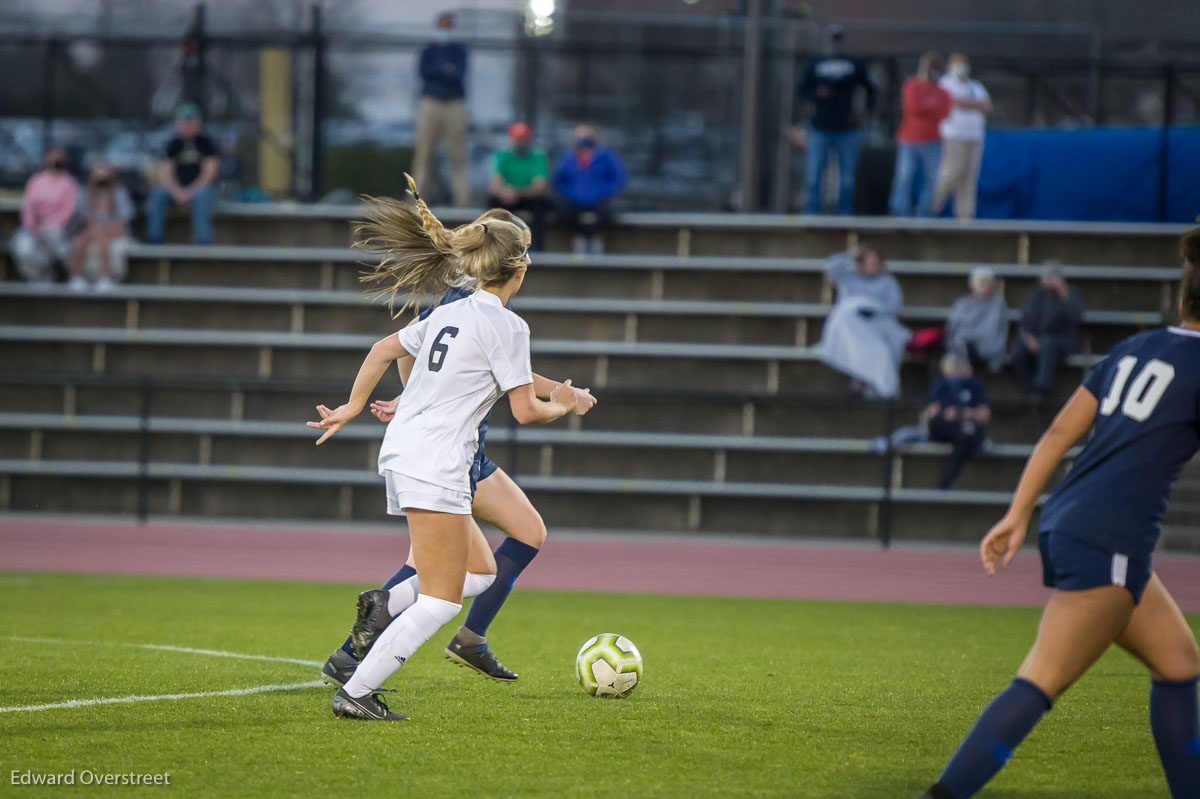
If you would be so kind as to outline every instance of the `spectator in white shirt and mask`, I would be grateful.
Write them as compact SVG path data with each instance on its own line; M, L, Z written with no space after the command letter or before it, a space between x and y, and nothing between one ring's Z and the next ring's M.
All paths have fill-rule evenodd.
M939 124L943 148L932 212L937 215L944 207L950 194L954 194L954 216L959 219L971 219L975 217L977 187L986 125L986 116L993 108L989 93L980 83L969 78L970 71L969 60L964 54L956 53L949 57L948 74L941 79L940 86L951 95L953 102L951 113Z

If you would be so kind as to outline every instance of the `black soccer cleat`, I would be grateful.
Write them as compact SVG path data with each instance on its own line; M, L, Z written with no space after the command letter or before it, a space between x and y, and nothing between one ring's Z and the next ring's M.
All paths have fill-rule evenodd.
M332 699L332 710L336 717L367 721L405 721L410 719L405 715L391 712L380 696L374 692L360 698L349 697L344 688L339 688Z
M941 782L938 782L917 797L917 799L956 799Z
M377 639L392 621L392 617L388 611L388 603L389 591L382 589L371 589L360 594L357 601L357 616L351 631L352 645L359 660L364 659Z
M492 680L503 682L515 682L518 678L518 674L506 668L497 658L486 644L476 645L464 644L456 634L445 650L447 659L462 667L467 667Z
M327 684L342 688L353 674L360 662L339 647L327 660L321 670L321 679Z

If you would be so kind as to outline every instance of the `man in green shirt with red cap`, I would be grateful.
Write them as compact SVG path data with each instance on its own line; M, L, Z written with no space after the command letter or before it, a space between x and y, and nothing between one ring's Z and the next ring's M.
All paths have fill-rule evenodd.
M506 208L514 213L525 211L531 218L530 222L533 250L542 250L546 213L550 205L546 196L548 171L545 151L539 148L532 147L533 133L531 127L522 121L511 125L508 131L511 147L496 152L492 176L489 182L489 206Z

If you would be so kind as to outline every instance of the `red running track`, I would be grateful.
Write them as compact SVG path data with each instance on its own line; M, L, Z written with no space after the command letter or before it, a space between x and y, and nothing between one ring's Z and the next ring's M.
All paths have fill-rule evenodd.
M861 544L721 539L676 536L563 534L552 538L521 579L521 588L607 592L1038 607L1050 593L1040 584L1040 562L1035 549L1025 548L1006 572L992 579L985 576L973 548L941 546L881 548ZM400 565L407 552L407 536L380 528L329 528L250 524L208 523L101 521L54 517L0 516L0 571L32 571L345 582L378 584ZM1158 555L1154 567L1185 611L1200 612L1200 555ZM362 568L369 561L378 564L377 571Z

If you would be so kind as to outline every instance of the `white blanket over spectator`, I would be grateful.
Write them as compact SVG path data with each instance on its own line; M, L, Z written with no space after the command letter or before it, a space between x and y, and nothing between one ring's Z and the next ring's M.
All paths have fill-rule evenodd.
M897 321L896 315L902 303L902 294L894 276L885 273L875 276L860 275L854 266L854 258L849 254L839 254L829 258L827 271L837 287L837 301L826 320L821 341L817 347L817 354L824 363L867 385L875 395L885 398L894 397L899 393L899 369L905 346L912 333Z

